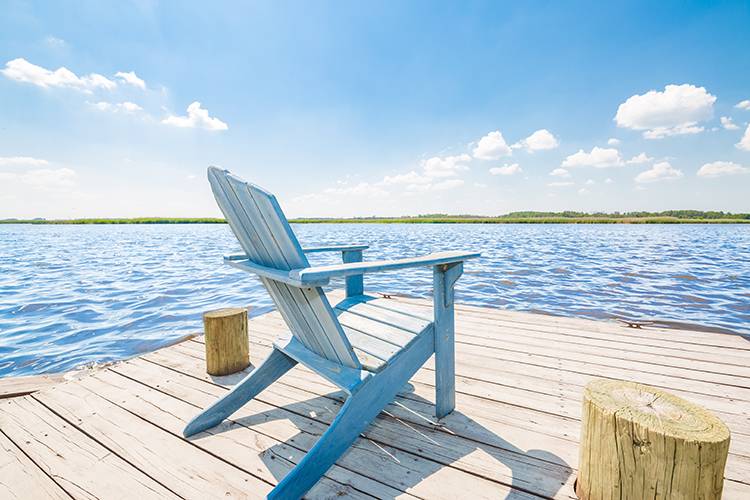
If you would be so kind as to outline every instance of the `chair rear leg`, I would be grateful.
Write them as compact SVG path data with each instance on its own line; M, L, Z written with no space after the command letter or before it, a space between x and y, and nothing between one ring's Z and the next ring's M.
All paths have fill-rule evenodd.
M217 425L287 372L298 363L294 359L274 348L269 356L230 391L190 421L183 431L183 435L187 437Z

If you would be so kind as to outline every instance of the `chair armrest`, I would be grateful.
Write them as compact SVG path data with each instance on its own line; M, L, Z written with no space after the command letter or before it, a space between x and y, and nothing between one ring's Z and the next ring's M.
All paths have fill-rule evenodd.
M350 245L334 245L330 246L308 247L302 249L304 253L336 252L353 251L360 251L368 249L370 245L360 244L354 244Z
M230 255L224 257L225 263L241 270L255 274L259 276L290 285L301 288L313 286L323 286L329 284L329 279L326 278L314 280L309 280L304 283L295 277L290 276L291 271L286 271L267 267L256 264L251 261L244 255Z
M461 262L473 258L479 257L481 253L458 251L449 251L430 254L422 257L365 262L359 262L313 267L301 269L294 269L289 272L289 277L303 284L315 283L335 277L341 277L394 270L413 267L428 267Z

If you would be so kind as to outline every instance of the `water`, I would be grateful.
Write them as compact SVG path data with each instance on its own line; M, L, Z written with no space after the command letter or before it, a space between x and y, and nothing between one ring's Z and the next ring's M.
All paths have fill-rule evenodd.
M187 334L201 330L201 312L223 306L251 306L251 316L271 310L271 302L257 280L221 263L221 255L241 250L226 225L159 225L41 226L0 225L0 376L62 371L87 363L116 360L161 347ZM303 245L363 242L371 244L365 259L396 258L449 249L481 250L484 258L467 263L457 289L458 300L466 303L571 316L598 318L655 318L750 333L750 226L724 225L441 225L319 224L294 227ZM430 270L404 270L392 273L365 276L366 289L428 297L432 291ZM315 254L313 263L338 263L340 255Z

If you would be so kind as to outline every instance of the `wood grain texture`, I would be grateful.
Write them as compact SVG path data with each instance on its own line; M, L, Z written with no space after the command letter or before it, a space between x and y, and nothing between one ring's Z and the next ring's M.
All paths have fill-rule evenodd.
M71 497L52 479L48 476L9 439L0 430L0 498L21 500L25 498L66 500Z
M729 449L730 433L725 424L705 409L659 389L631 382L599 379L588 384L584 392L579 468L576 492L582 500L692 499L703 500L720 499L722 495L724 471Z
M346 296L349 297L359 296L364 294L364 289L363 274L359 274L345 277L345 284ZM363 260L363 254L362 250L358 249L356 250L346 250L342 252L342 261L346 264L362 262Z
M351 244L347 245L333 245L327 246L307 247L303 247L302 250L305 253L339 252L356 251L360 251L360 252L369 248L369 245L363 244Z
M619 377L654 385L709 409L726 423L732 433L723 489L724 500L750 499L750 403L743 395L743 385L715 375L744 376L750 363L750 344L742 337L714 333L650 328L635 330L607 322L547 316L472 306L455 303L456 410L439 421L435 417L435 366L432 358L400 390L394 399L306 495L310 499L345 498L453 498L574 499L573 483L577 475L583 389L597 377ZM195 414L225 396L247 373L215 378L205 373L205 349L202 336L197 338L93 372L91 376L70 382L63 397L55 398L55 411L68 417L70 423L49 410L41 416L85 449L91 445L102 453L71 452L75 444L49 436L50 426L38 424L39 404L12 411L17 424L7 427L8 412L0 405L0 430L12 433L14 447L10 453L19 460L32 460L44 476L75 492L68 480L104 497L133 497L132 491L111 487L100 461L118 460L128 476L144 477L134 461L150 462L154 456L154 479L171 472L168 459L183 428ZM237 471L225 470L227 485L247 472L267 486L249 486L244 492L251 498L262 497L301 461L337 416L348 394L299 363L219 425L190 439L190 446L203 453L173 464L193 470L220 457ZM434 317L432 300L393 296L365 301L369 308L390 311L385 323L351 313L351 327L374 327L381 339L403 344L416 334L388 326L387 321L405 315L430 324ZM289 331L279 311L250 319L251 358L256 367L271 351L275 340ZM111 451L90 437L108 418L137 438L125 442L121 434L112 433ZM87 393L94 393L139 418L131 420L105 405L85 413ZM0 496L29 498L21 480ZM148 441L135 422L167 434ZM33 396L51 406L47 387ZM328 295L333 305L345 298L342 290ZM700 369L690 370L691 361L701 361ZM126 451L135 457L117 457ZM114 447L123 442L124 451Z
M270 485L257 478L215 457L207 455L189 443L132 413L121 406L99 394L98 387L87 381L80 384L62 384L40 395L38 401L70 422L76 422L78 428L116 454L132 466L144 471L182 498L248 498L248 491L265 492L270 491Z
M208 168L208 178L217 203L224 214L231 228L253 265L274 269L281 273L310 266L307 259L275 197L258 186L248 183L226 171L213 167ZM307 288L301 288L270 277L261 275L263 283L294 334L307 348L327 359L358 370L360 365L344 333L334 316L332 309L320 287L311 285ZM242 261L228 261L235 265Z
M243 308L225 308L203 313L207 373L219 376L228 375L245 369L250 363L248 335L248 310Z
M216 200L247 255L247 261L229 257L227 263L258 273L288 326L291 336L276 344L268 358L231 391L192 420L182 433L187 437L216 425L257 395L298 362L345 390L349 396L336 419L308 454L269 494L269 498L298 498L305 494L326 472L408 380L432 354L436 353L437 389L437 414L439 418L451 412L455 404L454 388L453 287L462 271L462 261L480 255L466 252L443 252L423 257L362 264L362 249L342 250L343 265L310 268L306 256L274 196L255 185L245 182L225 171L210 166L208 175ZM346 296L355 302L364 292L363 273L432 265L435 269L435 327L430 323L415 331L414 339L400 345L380 338L375 330L365 332L350 327L351 339L335 314L346 313L340 309L335 313L319 285L336 276L346 276ZM228 342L209 328L210 317L206 317L206 356L214 358ZM222 359L219 364L213 359L209 365L209 374L223 375L230 372ZM402 321L375 321L403 329L403 319L412 322L414 318L401 313ZM224 321L219 331L233 331L224 315L218 313L215 322ZM296 286L295 281L316 285L308 288ZM379 310L380 316L395 315L391 311Z
M384 272L417 267L430 267L445 264L456 263L471 259L480 257L480 253L461 251L445 251L418 257L389 260L358 262L292 269L289 273L291 277L303 283L318 282L319 280L378 272Z
M63 374L46 374L44 375L25 376L17 377L11 376L0 378L0 399L22 396L28 394L35 392L43 388L60 383L65 380Z
M86 499L109 498L137 498L150 499L179 498L175 493L169 490L142 471L132 466L98 442L93 440L69 423L29 396L7 399L0 403L0 428L6 436L23 449L24 453L72 497ZM19 491L17 496L25 495L24 491Z
M301 498L339 458L348 449L361 433L394 397L400 389L422 365L434 351L434 337L428 332L397 354L388 367L381 372L364 380L346 400L328 429L294 469L285 477L269 495L268 499L286 499Z
M433 304L435 339L435 357L436 417L440 419L451 413L455 407L455 328L454 305L454 285L463 272L463 263L455 263L436 266L433 272Z
M206 408L189 422L182 432L183 436L188 437L217 425L274 382L282 375L289 371L297 362L277 349L273 349L265 360L242 380L228 393Z

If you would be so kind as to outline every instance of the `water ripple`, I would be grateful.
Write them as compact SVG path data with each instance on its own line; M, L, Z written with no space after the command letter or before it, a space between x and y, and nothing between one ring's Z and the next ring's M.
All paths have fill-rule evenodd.
M201 328L201 312L218 307L250 307L251 316L270 311L273 305L257 280L220 263L222 254L240 251L227 225L38 226L0 225L0 375L19 375L66 370L85 363L110 361L153 350ZM456 290L460 302L544 313L595 318L627 317L715 327L750 333L750 226L722 225L438 225L323 224L295 226L302 243L310 245L357 242L370 243L366 259L400 258L449 249L480 250L484 258L468 263ZM419 269L366 276L367 289L430 297L432 280L430 270ZM338 263L337 255L315 254L314 263Z

